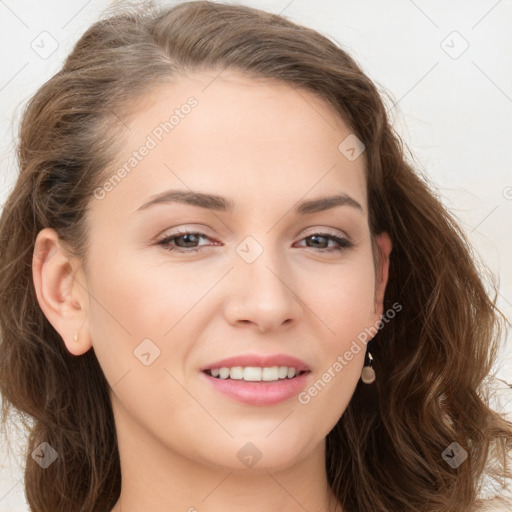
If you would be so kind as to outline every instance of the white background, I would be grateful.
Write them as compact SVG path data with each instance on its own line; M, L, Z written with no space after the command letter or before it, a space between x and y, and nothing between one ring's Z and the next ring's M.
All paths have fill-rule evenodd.
M364 1L306 0L278 1L246 1L242 3L285 15L292 20L309 26L327 35L343 46L359 63L381 90L386 90L397 105L391 111L398 130L445 203L457 217L480 255L500 280L499 306L509 319L512 312L512 262L511 253L512 213L512 69L510 59L512 52L512 0L439 1L413 0ZM0 0L0 157L0 200L2 205L14 182L16 172L13 147L19 114L26 101L44 81L57 71L79 36L110 4L105 0L32 1L24 0ZM23 439L8 449L1 437L0 442L0 512L18 512L28 510L24 497L21 461L15 453L23 447ZM497 376L512 382L512 348L509 340L501 355L497 369ZM33 47L49 53L53 44L57 50L50 55L38 55ZM512 409L511 401L504 408Z

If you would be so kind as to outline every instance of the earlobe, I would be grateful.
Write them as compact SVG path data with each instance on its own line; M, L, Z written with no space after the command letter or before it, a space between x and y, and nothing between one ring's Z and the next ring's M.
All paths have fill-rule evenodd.
M50 228L45 228L39 232L35 243L32 264L32 275L37 299L40 307L48 320L63 339L68 351L74 355L81 355L91 348L90 338L86 332L87 294L74 275L77 273L76 263L66 250L55 230ZM77 341L73 340L76 333Z

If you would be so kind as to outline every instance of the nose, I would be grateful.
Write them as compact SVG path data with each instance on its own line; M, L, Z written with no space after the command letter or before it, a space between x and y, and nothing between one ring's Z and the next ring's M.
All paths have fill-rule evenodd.
M282 257L278 263L278 258L270 258L267 250L255 261L249 264L243 261L238 262L231 273L232 284L229 288L225 304L225 317L230 324L235 325L250 324L262 332L278 329L283 325L289 327L297 322L303 313L303 303L299 295L298 284Z

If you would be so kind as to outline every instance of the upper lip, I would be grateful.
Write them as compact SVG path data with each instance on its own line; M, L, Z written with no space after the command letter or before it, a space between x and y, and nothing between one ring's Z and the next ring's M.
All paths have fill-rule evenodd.
M244 354L216 361L207 365L202 367L201 371L216 369L224 367L232 368L233 367L266 367L281 366L294 367L298 371L309 371L310 369L308 365L303 361L295 357L289 355L283 354L259 355L255 354Z

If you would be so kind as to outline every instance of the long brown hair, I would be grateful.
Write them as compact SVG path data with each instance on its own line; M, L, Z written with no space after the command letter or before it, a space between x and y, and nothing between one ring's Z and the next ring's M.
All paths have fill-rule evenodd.
M3 398L3 422L12 407L32 419L26 455L25 490L33 512L109 512L119 498L121 479L119 455L108 385L92 349L80 357L71 355L37 303L31 269L36 234L45 227L54 228L77 256L86 262L88 237L84 216L96 186L100 186L121 142L115 135L130 112L131 103L157 84L179 79L179 73L209 68L238 70L250 76L276 79L313 93L324 99L346 121L365 146L369 217L372 236L387 231L393 242L385 304L399 303L403 309L374 336L371 349L378 378L372 387L359 383L347 408L326 439L326 465L329 484L345 510L355 512L477 511L481 477L491 466L496 477L510 477L507 455L512 439L512 424L489 406L488 379L499 347L501 319L493 298L485 290L481 268L462 230L406 156L402 142L392 128L377 88L348 54L324 36L279 16L244 6L197 1L166 8L145 7L123 10L95 23L80 39L59 72L41 87L28 104L21 123L18 149L19 177L5 205L0 223L0 388ZM43 470L29 454L44 441L59 453L58 460ZM454 470L441 455L455 441L469 454L467 460Z

